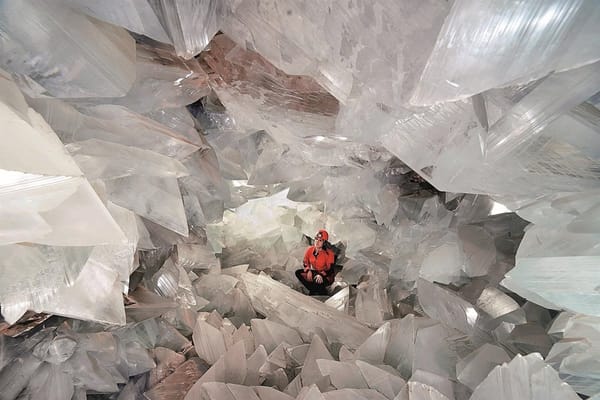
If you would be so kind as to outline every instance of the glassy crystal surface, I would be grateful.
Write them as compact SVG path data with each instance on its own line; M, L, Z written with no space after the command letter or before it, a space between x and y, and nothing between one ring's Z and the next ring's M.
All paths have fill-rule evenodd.
M110 126L111 141L124 144L131 144L135 146L152 150L170 157L174 157L181 160L188 156L200 148L198 145L190 141L186 136L159 123L152 119L137 113L125 107L116 105L100 105L96 106L91 106L81 107L82 112L93 118L90 122L93 128L96 119L113 121L118 118L120 129L116 130L117 136ZM141 136L137 135L134 136L130 134L137 131L148 132ZM119 140L118 135L125 135L129 138ZM157 146L161 146L156 149L147 146ZM125 139L127 142L120 141ZM128 136L125 132L129 132Z
M173 373L166 378L160 383L150 390L144 393L145 397L152 400L164 400L172 398L183 398L196 381L206 372L207 366L199 358L191 358L176 368Z
M194 119L186 107L171 107L169 108L162 108L151 111L144 114L154 120L180 133L191 142L200 145L204 143L197 129L196 131Z
M599 317L562 313L564 324L561 340L553 345L545 361L558 371L560 377L578 392L590 396L600 392L600 383L597 372L597 363L600 340L598 329ZM552 326L551 330L559 328L555 325L562 325L561 321L557 318Z
M485 152L486 159L499 159L514 152L526 142L536 138L545 127L564 113L572 109L586 100L596 92L595 88L600 82L600 63L594 63L587 66L564 72L553 74L543 80L534 89L521 99L502 117L489 128Z
M213 36L218 30L218 19L222 3L214 0L203 0L199 2L190 0L177 0L173 2L161 0L150 0L148 2L154 10L157 17L164 28L175 47L179 56L189 59L193 57L205 48Z
M211 80L211 85L221 101L236 117L236 122L242 126L268 130L283 143L289 143L294 137L325 136L333 129L334 119L338 109L338 101L311 79L306 77L295 77L287 75L254 53L243 50L224 35L219 35L212 41L210 50L203 59L207 66L207 71L217 80Z
M38 111L56 132L63 143L77 142L92 139L98 139L106 141L153 151L160 154L182 160L199 149L198 145L190 142L186 135L173 130L151 118L136 113L123 107L112 105L88 106L77 109L68 104L56 99L28 99L31 106Z
M164 227L184 236L188 235L187 221L178 185L175 177L151 177L135 175L126 177L114 179L106 182L107 193L110 199L116 204L133 211L137 214Z
M1 224L5 244L25 241L64 246L75 245L82 246L100 244L119 243L125 240L118 226L71 158L67 154L53 131L41 117L22 102L23 96L18 92L18 97L2 102L0 106L2 118L7 129L3 131L11 145L2 147L0 195L2 199L0 211L8 219ZM6 74L2 74L2 85L9 91L3 91L3 98L16 89ZM97 229L92 231L86 228L88 223L94 223ZM84 221L82 215L87 215L88 221ZM8 134L15 135L13 139L8 138ZM22 201L26 197L28 201Z
M412 101L416 104L430 104L467 97L493 87L501 87L512 82L524 83L543 76L554 70L565 70L597 60L599 49L589 39L598 33L593 21L598 10L589 3L574 1L531 2L525 8L510 0L482 6L476 2L466 0L454 3L439 35Z
M71 143L65 146L84 173L90 179L113 179L133 175L179 177L187 175L187 170L179 161L150 151L94 139L86 140L86 141Z
M26 294L22 293L7 295L5 302L5 316L11 319L20 317L25 310L30 309L81 319L121 325L125 324L125 312L123 306L121 278L115 268L122 260L118 254L113 253L109 256L102 254L105 249L99 249L95 247L76 277L66 285L56 284L49 288L38 285L37 291ZM53 281L48 280L45 284L49 284ZM50 278L51 274L44 277Z
M461 277L461 272L466 263L466 256L460 248L457 237L448 235L446 242L427 254L424 259L420 271L420 276L430 281L446 284L459 281Z
M536 226L527 231L517 254L517 266L507 274L502 284L506 287L543 306L553 309L566 309L572 311L598 316L598 310L596 306L598 296L594 282L595 271L593 267L596 257L596 251L592 243L597 235L571 233L559 226L552 227ZM577 274L564 273L566 268L570 271L575 265L577 269ZM560 284L553 282L562 273ZM543 270L539 269L540 264L544 266Z
M0 84L0 117L5 124L0 149L0 305L0 351L0 397L14 399L109 397L116 400L161 399L422 399L567 398L597 396L600 390L597 313L597 248L600 218L598 169L600 124L596 8L579 0L479 3L468 0L370 1L327 0L322 2L157 0L95 3L86 0L34 1L0 5ZM309 296L295 274L318 230L326 229L337 256L327 296Z
M387 370L382 369L365 362L356 361L356 364L359 368L369 388L376 390L382 394L387 398L393 399L400 391L401 389L406 383L401 377L399 377L397 372L392 369L395 373L391 373Z
M153 357L156 363L156 367L151 372L148 381L148 387L151 388L153 387L168 376L180 365L186 361L185 356L167 348L158 347L153 350Z
M194 342L198 355L210 365L214 364L225 352L225 343L222 335L219 330L207 323L199 319L198 320L194 329Z
M260 345L264 346L268 353L274 351L277 345L284 342L292 346L301 344L302 340L299 334L295 330L288 327L268 320L258 319L254 319L252 322L252 328L257 346Z
M95 104L115 104L124 106L131 110L141 113L151 113L161 109L167 109L184 106L192 103L209 94L208 77L196 59L186 60L177 57L172 48L155 42L147 43L141 42L136 45L136 80L125 96L109 98L101 97L90 99L82 99L81 102Z
M475 337L488 335L485 331L484 327L490 324L491 317L486 313L474 307L474 305L461 298L450 290L445 289L440 286L420 278L418 285L420 303L427 315L442 322L448 326Z
M397 3L392 1L373 4L357 4L345 1L334 1L330 3L308 4L299 5L294 2L269 2L246 1L236 3L231 7L232 13L223 22L223 30L238 43L247 44L288 74L311 75L326 89L344 103L354 87L363 86L380 94L384 103L393 104L395 100L405 99L414 87L449 9L447 4L434 1ZM389 24L388 20L402 22ZM345 10L342 14L335 10Z
M369 336L372 331L353 318L339 312L313 299L308 299L303 295L279 283L264 275L254 275L250 273L245 273L241 277L253 306L259 312L298 330L303 334L308 335L317 328L323 329L329 340L343 343L350 348L356 348Z
M572 388L561 381L556 372L543 361L539 354L533 353L526 356L518 355L511 361L493 369L485 380L475 389L471 398L474 400L488 398L506 399L513 398L546 399L575 399L579 397Z
M1 50L3 54L1 62L2 67L13 73L20 86L30 96L38 97L47 95L61 98L108 97L122 96L128 91L135 79L135 44L133 39L124 29L92 19L63 7L54 7L51 2L22 1L3 4L0 9L3 37ZM28 20L19 22L21 15L28 15ZM58 49L54 43L64 43Z
M505 350L497 346L489 344L485 344L465 358L461 360L457 363L457 378L460 382L473 389L482 381L487 377L488 373L496 366L511 360Z
M62 0L63 3L72 9L118 26L121 26L131 31L142 34L164 43L169 43L170 39L161 25L150 4L144 1L110 2L99 3L94 1L84 0Z

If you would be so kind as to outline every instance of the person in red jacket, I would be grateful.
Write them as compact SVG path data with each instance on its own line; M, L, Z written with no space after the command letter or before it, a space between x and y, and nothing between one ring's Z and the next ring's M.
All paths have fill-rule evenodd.
M328 248L328 232L320 229L314 239L314 245L307 248L303 259L304 268L296 271L296 275L300 282L310 291L309 295L327 295L326 287L333 283L334 277L332 267L335 260L334 252Z

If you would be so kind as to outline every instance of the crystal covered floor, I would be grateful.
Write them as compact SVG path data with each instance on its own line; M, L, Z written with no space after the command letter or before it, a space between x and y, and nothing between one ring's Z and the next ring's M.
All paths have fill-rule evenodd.
M554 0L480 2L472 0L342 1L177 0L171 1L24 0L0 3L0 114L3 124L0 152L0 399L304 399L479 400L600 398L600 246L600 41L600 7L592 1ZM344 250L342 270L328 297L306 297L294 275L311 237L323 227Z

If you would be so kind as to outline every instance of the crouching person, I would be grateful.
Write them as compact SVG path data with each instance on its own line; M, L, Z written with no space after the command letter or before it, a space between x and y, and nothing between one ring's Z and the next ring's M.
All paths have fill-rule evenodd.
M314 245L307 248L303 259L304 268L297 270L295 274L300 281L309 291L309 295L327 295L327 287L333 283L334 279L334 272L332 267L335 261L335 255L328 242L328 232L320 229L314 239Z

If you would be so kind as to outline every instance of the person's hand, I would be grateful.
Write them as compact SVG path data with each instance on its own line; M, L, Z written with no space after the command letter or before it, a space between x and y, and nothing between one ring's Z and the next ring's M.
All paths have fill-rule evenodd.
M323 277L321 275L317 275L315 278L315 282L318 284L321 284L323 281Z
M312 271L308 270L310 271L307 271L306 276L306 280L310 282L314 281L313 280L313 278Z

